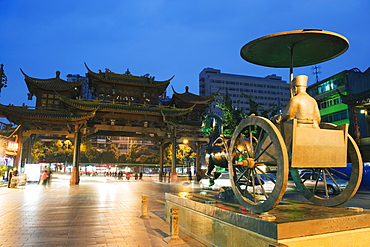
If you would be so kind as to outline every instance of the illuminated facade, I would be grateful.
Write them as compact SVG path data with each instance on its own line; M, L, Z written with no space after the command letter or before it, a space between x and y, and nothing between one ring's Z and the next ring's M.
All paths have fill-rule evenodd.
M309 86L307 92L318 101L322 122L328 122L338 125L346 123L349 124L349 132L359 145L362 152L367 149L367 145L370 133L369 123L367 110L362 109L364 104L358 95L369 94L370 90L370 68L363 72L356 68L350 70L346 70L339 73L326 79Z
M217 95L219 93L224 94L228 93L233 102L233 105L237 105L242 110L246 112L250 111L249 101L242 94L252 96L254 101L262 108L267 109L271 103L275 103L282 111L289 101L290 95L289 85L281 77L274 74L264 77L256 77L240 75L221 73L221 70L210 68L204 68L199 75L199 85L200 95L216 95L216 100L211 103L210 108L213 113L220 115L222 115L222 111L217 106L217 100L221 100L221 96Z

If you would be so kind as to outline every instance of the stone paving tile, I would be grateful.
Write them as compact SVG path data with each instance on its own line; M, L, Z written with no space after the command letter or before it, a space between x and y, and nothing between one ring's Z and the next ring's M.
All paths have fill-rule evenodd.
M51 187L47 188L37 185L29 185L21 189L10 189L6 187L0 188L0 243L0 247L62 246L119 246L158 247L169 246L162 240L169 235L169 224L164 221L164 204L157 201L158 198L164 200L158 194L150 193L146 188L154 185L152 181L129 182L117 182L113 181L103 182L86 182L82 180L79 186L69 186L69 180L53 180ZM150 219L140 219L142 195L149 195L149 211ZM180 237L185 240L187 244L175 245L178 247L197 246L204 246L188 236L180 232Z

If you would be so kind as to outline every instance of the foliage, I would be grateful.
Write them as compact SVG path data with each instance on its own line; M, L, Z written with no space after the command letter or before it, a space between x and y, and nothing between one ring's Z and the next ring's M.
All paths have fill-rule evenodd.
M223 99L217 101L217 105L216 106L222 110L224 114L222 118L223 122L223 127L224 131L223 135L226 137L231 137L233 133L234 130L240 122L240 121L246 117L246 114L240 109L236 106L233 105L232 100L228 93L226 93L226 95L219 94L222 98Z
M278 114L280 110L280 109L276 103L274 102L269 104L267 109L263 109L261 112L261 114L263 117L270 118Z
M71 141L67 140L65 141L57 140L59 141L54 141L48 144L46 149L44 161L54 160L54 162L63 163L67 162L68 163L72 163L73 152L74 146L73 146Z
M5 165L0 165L0 177L3 177L8 170L8 167Z
M127 163L151 163L151 164L155 163L159 163L159 154L158 150L156 151L144 146L137 145L130 142L130 146L125 158Z
M228 138L231 137L236 127L237 127L241 120L252 114L258 115L259 114L267 118L270 118L275 115L279 113L280 109L276 103L270 103L267 109L263 108L264 107L259 106L257 102L253 100L253 96L251 95L241 94L248 100L250 108L248 112L244 112L237 107L237 105L233 105L232 100L227 92L226 95L219 94L222 96L222 99L218 101L216 106L222 110L224 114L222 118L224 131L223 135Z
M197 157L196 156L196 154L195 154L190 146L183 144L178 144L176 147L176 164L184 164L185 159L189 160L189 159ZM165 153L164 158L164 163L167 164L171 164L172 162L172 148L173 144L170 144L165 148L164 153Z
M80 147L80 162L83 163L95 163L98 159L99 161L99 157L101 157L101 152L97 150L97 148L92 146L90 140L86 140L88 141L83 142Z
M43 159L45 158L45 153L47 148L45 147L41 141L38 141L34 143L33 146L31 153L31 162L29 163L37 163ZM24 152L23 152L24 154L26 153Z
M80 163L141 163L154 164L159 163L159 152L158 148L150 148L130 143L130 145L127 153L120 153L116 144L110 144L106 151L100 151L88 140L80 144ZM72 163L74 144L68 140L66 141L55 141L48 143L37 141L33 143L32 152L32 163L43 162ZM195 153L193 153L191 148L185 145L180 144L177 150L177 160L181 163L183 163L184 158L190 159L195 157ZM169 157L169 163L172 163L172 149L169 149L170 153L163 156Z
M242 94L249 102L249 107L250 105L249 109L250 109L248 113L247 114L248 116L252 114L258 115L258 112L261 107L259 106L257 102L253 100L253 96L251 95Z
M107 149L107 151L101 153L100 156L100 161L103 161L105 163L114 163L118 162L119 158L119 153L118 148L116 144L110 144Z

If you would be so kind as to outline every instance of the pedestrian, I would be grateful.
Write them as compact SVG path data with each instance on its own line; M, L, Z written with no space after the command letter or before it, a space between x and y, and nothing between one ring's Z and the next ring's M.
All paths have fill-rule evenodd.
M13 170L13 176L18 176L19 173L16 167L14 167Z
M188 174L189 180L192 181L192 174L190 169L188 172Z
M46 187L48 176L48 172L45 170L42 175L40 181L40 185L44 185L45 189Z
M142 180L143 174L141 171L139 174L139 179Z
M51 184L52 175L52 172L50 168L47 170L47 176L46 183L49 188Z
M135 180L138 180L138 175L139 174L135 173Z
M13 176L13 169L11 168L8 173L8 188L12 187L11 186L11 180Z
M130 175L130 173L126 173L126 180L130 180L131 173Z

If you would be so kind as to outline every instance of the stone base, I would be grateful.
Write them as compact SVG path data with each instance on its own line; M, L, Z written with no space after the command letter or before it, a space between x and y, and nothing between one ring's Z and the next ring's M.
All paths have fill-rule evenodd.
M198 193L184 193L172 194L166 193L166 211L167 221L170 217L170 209L179 208L179 227L184 232L207 246L246 247L282 246L297 247L313 247L370 246L370 210L364 210L357 208L335 207L327 207L317 206L309 203L294 201L283 201L276 208L262 215L250 213L235 202L218 200L216 196L209 196Z
M186 243L185 241L180 238L166 237L168 238L164 238L163 241L170 245L182 244Z

